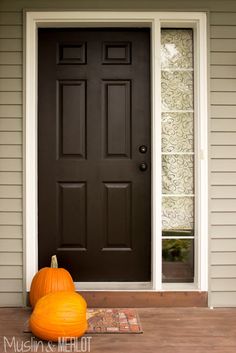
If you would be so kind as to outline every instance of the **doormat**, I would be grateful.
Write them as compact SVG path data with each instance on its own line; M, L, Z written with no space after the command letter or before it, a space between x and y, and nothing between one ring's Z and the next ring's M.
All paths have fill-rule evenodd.
M88 328L87 333L143 333L138 313L133 309L88 309L87 312L88 324Z
M85 332L88 334L97 334L102 333L104 334L109 333L117 333L138 334L143 333L140 321L139 316L136 310L132 309L87 309L88 330ZM32 332L29 330L28 320L23 331L24 333L28 333Z

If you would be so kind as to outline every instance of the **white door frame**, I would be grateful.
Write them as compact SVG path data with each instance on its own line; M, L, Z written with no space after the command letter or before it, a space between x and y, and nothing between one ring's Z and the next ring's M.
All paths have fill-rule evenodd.
M37 170L37 46L38 39L37 34L37 27L150 27L151 35L151 69L152 73L151 86L152 152L152 260L151 268L153 278L148 286L138 284L133 289L148 289L158 291L169 288L162 285L161 250L161 193L162 189L161 182L161 103L160 30L162 26L175 27L193 27L195 31L195 39L198 51L196 56L197 66L197 75L195 75L195 105L196 109L195 116L197 120L198 132L197 131L198 144L196 153L197 175L198 180L197 185L198 192L197 209L198 219L197 223L198 235L197 240L198 258L196 283L192 286L172 286L171 289L182 290L197 290L206 291L208 280L208 171L207 167L208 157L208 146L207 85L207 35L206 14L201 12L121 12L53 11L26 11L25 16L26 35L25 46L25 72L26 76L24 138L25 153L24 184L24 223L25 243L24 241L26 290L29 291L32 278L38 269L38 208L37 185L38 181ZM110 288L123 290L132 289L126 284L117 284ZM105 282L100 289L109 289ZM90 289L95 289L94 285L90 283Z

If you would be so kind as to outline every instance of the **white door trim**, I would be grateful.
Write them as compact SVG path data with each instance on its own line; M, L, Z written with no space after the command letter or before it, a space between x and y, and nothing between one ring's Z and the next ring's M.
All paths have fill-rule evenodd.
M151 87L152 94L151 98L152 104L151 110L152 126L152 266L152 275L151 290L159 291L164 289L161 280L162 275L161 260L161 85L160 54L160 26L185 27L192 27L196 29L196 38L198 50L197 59L197 81L195 89L197 96L197 107L196 112L198 124L198 145L197 149L198 191L197 211L198 217L198 236L197 241L198 255L197 278L194 289L203 291L207 290L208 276L208 171L207 166L208 162L207 115L207 46L206 41L207 35L206 14L201 12L121 12L53 11L26 11L25 16L26 33L25 50L25 72L26 76L24 141L25 147L24 192L25 208L24 224L25 232L25 266L26 290L30 290L30 285L33 275L38 271L38 246L37 167L37 27L131 27L151 27L151 64L152 76Z

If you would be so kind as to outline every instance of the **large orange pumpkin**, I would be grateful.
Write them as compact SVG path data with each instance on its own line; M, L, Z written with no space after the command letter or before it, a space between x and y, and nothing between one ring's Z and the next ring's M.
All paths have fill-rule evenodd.
M44 340L58 341L59 338L67 337L70 338L81 337L85 332L87 328L86 311L87 306L86 302L82 296L75 292L57 292L51 293L39 299L30 318L29 324L32 333L37 337Z
M63 291L75 291L75 287L71 276L69 272L63 268L58 268L58 265L56 255L51 257L51 268L45 267L38 271L34 277L31 284L30 293L29 297L31 306L34 307L38 300L45 295L52 292Z

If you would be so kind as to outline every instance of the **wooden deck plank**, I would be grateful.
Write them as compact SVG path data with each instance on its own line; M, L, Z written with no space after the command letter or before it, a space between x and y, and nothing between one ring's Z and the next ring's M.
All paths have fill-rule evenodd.
M134 353L140 352L177 353L235 353L236 349L236 309L217 309L211 310L207 308L141 308L138 309L144 333L140 335L118 334L111 334L91 335L91 352L98 353L106 353L110 352L117 353L125 352ZM30 339L31 335L27 333L23 333L23 327L31 312L29 308L2 308L0 311L0 352L3 348L3 337L5 336L10 340L14 334L18 341L26 341ZM8 353L14 352L14 349L8 349Z

